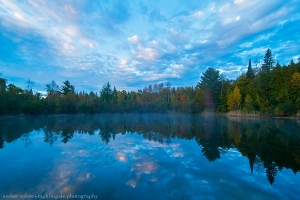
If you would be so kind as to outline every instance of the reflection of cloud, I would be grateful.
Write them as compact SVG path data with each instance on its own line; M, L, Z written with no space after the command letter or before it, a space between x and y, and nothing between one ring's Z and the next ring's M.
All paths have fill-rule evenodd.
M153 182L157 182L159 180L158 177L152 176L154 177L151 177L150 176L149 181Z
M116 153L116 158L121 162L126 162L127 160L127 158L124 154L120 153Z
M142 172L146 174L150 174L155 172L158 168L158 164L154 162L153 162L145 161L147 162L143 162L142 164L139 163L137 164L135 169L133 170L136 171L137 174L141 174L139 173Z
M15 192L12 186L18 185L17 189L22 192L43 193L64 193L87 192L100 194L111 199L133 199L133 194L142 199L156 199L163 194L165 199L185 199L189 197L201 196L206 199L214 198L221 199L226 194L229 199L237 196L236 191L250 198L269 199L281 199L281 192L291 191L298 196L297 184L283 185L287 182L290 182L295 176L292 171L277 176L279 182L271 187L277 190L270 190L270 186L266 184L265 174L250 174L248 159L235 149L231 149L217 162L208 162L206 158L201 156L201 149L194 140L186 140L172 139L169 144L145 140L142 135L127 132L126 134L117 134L115 139L108 144L102 142L98 135L77 134L66 144L56 143L50 148L45 148L42 137L38 134L32 140L41 140L30 147L32 152L39 152L30 157L14 160L12 165L5 164L3 169L0 173L2 175L9 171L10 176L4 176L4 181L0 186L2 190ZM5 160L6 156L18 156L23 155L23 148L15 148L15 151L1 157L0 161ZM17 141L12 145L19 146L21 141ZM121 162L126 159L126 163Z
M183 157L184 156L183 152L174 152L173 156L176 157Z
M138 180L139 179L129 179L126 183L126 185L129 185L134 188L137 186Z

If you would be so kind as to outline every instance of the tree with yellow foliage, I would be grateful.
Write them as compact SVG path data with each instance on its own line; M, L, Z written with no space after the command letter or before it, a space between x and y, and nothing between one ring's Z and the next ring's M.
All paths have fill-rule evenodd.
M240 104L242 100L242 95L241 97L240 89L236 86L235 85L234 91L230 94L228 95L227 102L228 108L230 111L234 110L238 110L240 108Z

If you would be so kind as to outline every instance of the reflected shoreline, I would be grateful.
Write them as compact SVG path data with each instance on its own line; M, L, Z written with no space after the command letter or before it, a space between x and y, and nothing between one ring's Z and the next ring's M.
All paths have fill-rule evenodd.
M21 117L53 117L74 116L90 116L111 115L178 115L176 116L181 115L202 116L212 116L233 118L237 118L248 119L246 118L253 119L272 119L293 120L300 121L300 115L292 116L267 116L256 114L244 114L224 113L203 112L201 113L189 113L171 112L171 111L167 113L136 113L132 112L128 113L110 113L90 114L83 113L81 114L45 114L27 115L23 114L9 115L0 115L0 119L10 118Z

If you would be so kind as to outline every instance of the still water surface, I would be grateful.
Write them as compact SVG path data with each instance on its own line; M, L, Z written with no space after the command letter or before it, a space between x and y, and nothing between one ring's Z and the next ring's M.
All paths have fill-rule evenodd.
M67 195L96 195L89 198L106 199L260 199L299 199L300 195L300 123L292 120L248 119L192 115L137 115L130 114L126 115L76 115L33 117L0 117L0 198L10 197L4 195L27 195L27 199L38 199L47 195ZM87 196L72 196L78 199L87 199Z

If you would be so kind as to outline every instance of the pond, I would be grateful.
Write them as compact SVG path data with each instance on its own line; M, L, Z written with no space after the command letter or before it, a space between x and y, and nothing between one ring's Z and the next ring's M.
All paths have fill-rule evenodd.
M300 193L299 187L300 183L300 123L293 120L280 119L230 118L223 116L180 115L154 114L114 114L104 115L73 115L24 117L0 117L0 198L7 199L157 199L299 199Z

